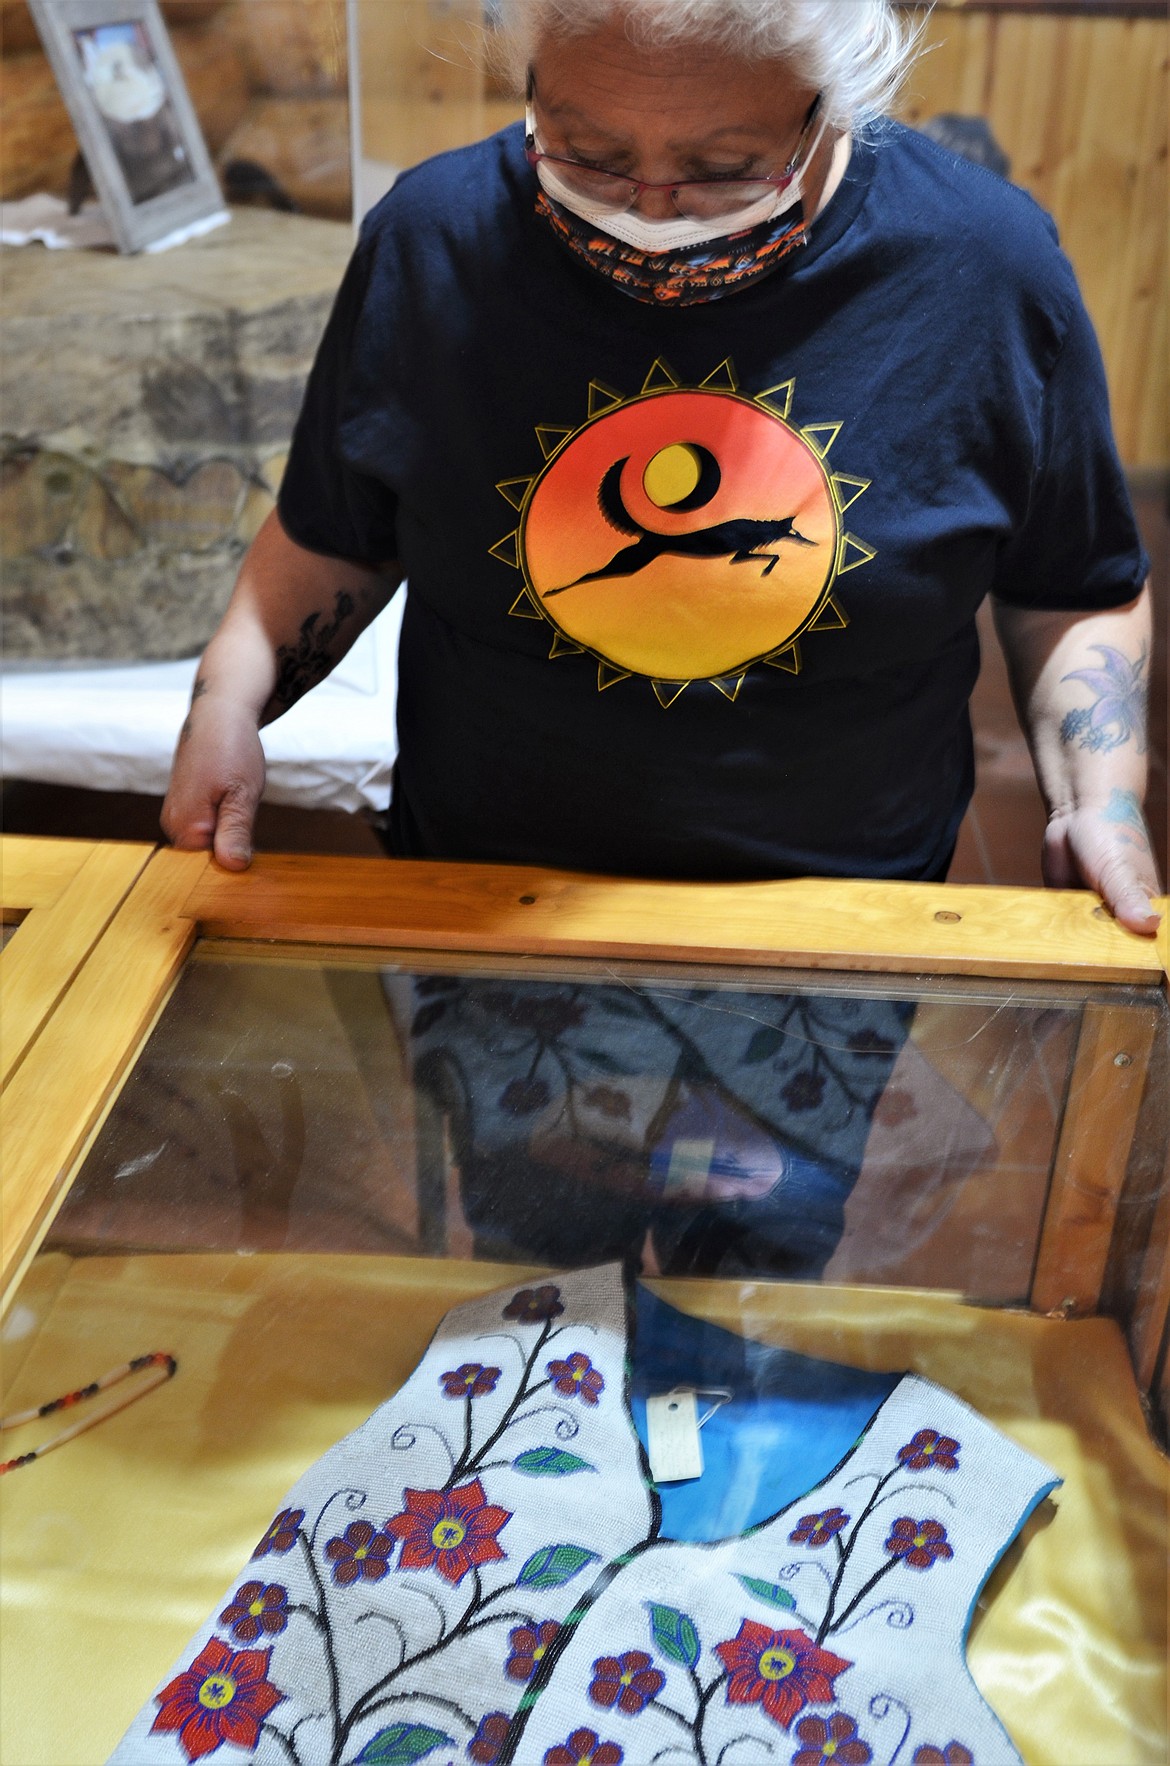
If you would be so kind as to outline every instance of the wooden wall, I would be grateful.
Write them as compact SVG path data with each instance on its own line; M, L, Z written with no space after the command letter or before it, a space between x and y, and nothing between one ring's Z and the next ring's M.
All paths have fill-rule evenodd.
M220 169L235 159L263 164L304 213L347 220L352 210L345 17L345 0L162 0L162 9L185 80L209 148ZM78 143L24 0L0 0L0 199L15 199L40 190L64 195ZM391 12L402 0L381 0Z
M1170 30L1164 17L1073 16L1041 11L957 10L939 5L926 22L923 53L904 93L903 115L914 123L946 110L984 115L1012 163L1012 176L1054 215L1098 331L1109 376L1114 422L1123 459L1132 467L1170 467L1170 391L1167 280L1167 82Z
M1122 458L1133 468L1170 468L1170 340L1167 315L1167 80L1170 32L1165 16L1129 16L1132 8L1068 11L969 1L938 5L925 21L923 54L911 75L901 112L914 123L946 110L985 115L1012 162L1012 176L1054 214L1102 341ZM309 213L344 216L349 200L343 0L163 0L213 153L262 161ZM503 124L520 110L486 83L477 64L479 0L359 0L365 154L402 166ZM0 0L5 115L0 194L14 196L35 188L61 188L74 148L72 132L21 0Z
M363 151L367 158L401 168L483 136L522 114L522 107L506 99L497 118L485 103L483 8L478 0L357 0L356 14L360 41L360 89Z
M1167 76L1170 33L1165 16L1131 16L1137 8L1089 0L1075 13L1054 9L1044 0L1008 8L991 0L960 0L958 5L939 4L924 20L923 53L908 82L901 114L915 124L949 110L986 117L1012 163L1012 176L1054 215L1102 342L1121 456L1130 468L1170 468L1170 340L1167 329ZM364 151L401 166L500 126L522 113L514 98L504 95L476 69L476 0L359 0Z

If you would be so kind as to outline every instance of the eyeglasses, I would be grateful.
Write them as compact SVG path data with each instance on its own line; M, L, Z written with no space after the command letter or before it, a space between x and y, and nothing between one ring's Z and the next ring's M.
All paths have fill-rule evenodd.
M807 157L813 131L822 108L822 94L817 94L805 118L793 156L780 172L748 178L731 177L653 182L637 179L545 152L537 147L533 103L534 89L530 75L526 111L526 160L534 168L543 162L555 168L557 178L572 193L610 213L623 213L632 209L645 192L667 192L678 215L697 220L733 215L749 210L771 193L784 190L801 170Z

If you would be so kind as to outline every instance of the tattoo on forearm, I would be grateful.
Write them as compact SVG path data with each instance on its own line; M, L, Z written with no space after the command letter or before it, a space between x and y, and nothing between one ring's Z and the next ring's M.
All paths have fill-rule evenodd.
M321 610L314 611L302 622L296 644L279 646L276 655L278 670L277 679L269 705L276 712L287 710L327 675L335 660L333 645L343 625L355 613L356 601L347 591L339 590L336 595L332 617L321 623Z
M191 733L192 721L191 713L196 702L205 695L209 688L209 681L203 677L197 677L193 686L191 696L190 709L180 731L179 740L180 745L186 742L189 738Z
M1141 850L1149 850L1149 839L1140 801L1136 791L1114 787L1102 814L1105 820L1118 826L1119 836L1125 843Z
M1060 735L1063 743L1098 753L1107 753L1133 739L1140 754L1146 749L1147 651L1145 644L1135 662L1130 662L1118 649L1105 645L1092 645L1102 660L1102 667L1076 670L1062 677L1062 682L1077 681L1087 686L1094 697L1092 705L1068 711L1061 722Z

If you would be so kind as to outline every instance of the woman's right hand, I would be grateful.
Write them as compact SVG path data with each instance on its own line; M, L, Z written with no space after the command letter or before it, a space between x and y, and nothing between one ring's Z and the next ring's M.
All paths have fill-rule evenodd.
M162 831L175 847L185 850L213 850L217 862L229 870L243 870L251 863L254 820L265 784L265 761L254 711L233 698L199 691L203 683L197 678L190 711L179 737L169 786L161 816Z
M189 715L180 734L161 819L163 832L178 849L213 850L218 864L241 871L251 863L253 826L265 783L265 762L258 729L282 715L330 671L391 598L402 577L397 564L362 565L308 551L289 538L274 510L262 525L245 558L229 606L198 667Z

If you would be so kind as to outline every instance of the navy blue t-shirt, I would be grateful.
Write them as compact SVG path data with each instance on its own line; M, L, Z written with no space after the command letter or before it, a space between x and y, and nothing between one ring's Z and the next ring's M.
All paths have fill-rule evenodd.
M844 180L801 248L773 275L715 302L666 309L635 302L568 253L537 213L519 126L409 171L367 219L314 366L279 501L281 522L300 545L368 563L398 559L410 582L401 640L394 834L404 855L536 863L657 877L936 876L946 865L974 780L967 702L980 664L974 614L988 592L1016 607L1091 611L1129 602L1147 571L1112 439L1100 352L1052 223L1025 193L894 124L855 148Z

